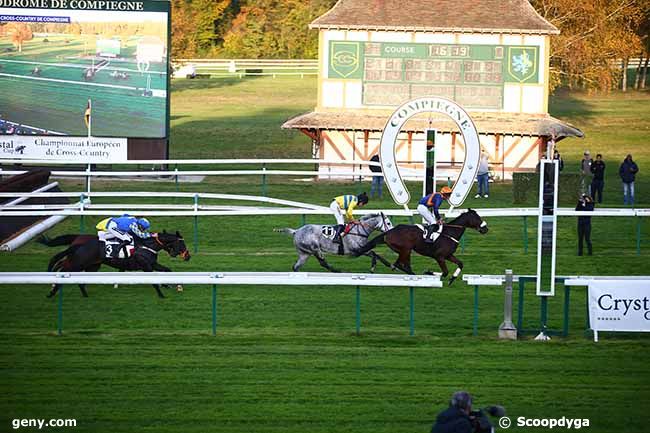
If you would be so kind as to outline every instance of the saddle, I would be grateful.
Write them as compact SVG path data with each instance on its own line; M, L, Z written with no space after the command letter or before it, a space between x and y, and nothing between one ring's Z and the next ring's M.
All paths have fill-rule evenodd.
M423 232L423 238L425 242L430 243L434 243L439 237L442 232L443 228L443 224L421 225L417 225Z
M101 257L105 259L123 259L131 257L135 250L135 246L133 242L133 238L131 237L130 241L126 242L119 239L111 238L113 239L105 239L105 232L98 232L98 237L100 241L100 249Z

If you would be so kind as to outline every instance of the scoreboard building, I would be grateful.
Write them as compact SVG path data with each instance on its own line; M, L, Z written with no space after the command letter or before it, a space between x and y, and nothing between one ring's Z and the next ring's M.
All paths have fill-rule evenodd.
M535 169L547 140L583 135L580 130L548 115L550 37L559 33L558 29L542 18L526 0L411 0L407 2L392 0L340 0L333 8L310 24L310 28L319 30L319 62L318 103L313 112L300 115L286 122L282 127L301 130L312 139L314 156L326 160L368 160L377 153L382 130L389 116L397 106L415 97L438 96L453 100L470 112L480 134L481 147L489 154L492 169L498 177L511 178L513 171L531 171ZM397 159L403 167L422 168L426 147L425 130L436 129L436 156L440 167L459 168L465 156L462 137L453 121L446 116L428 115L411 119L402 130L396 149ZM325 174L332 167L323 165L319 169Z

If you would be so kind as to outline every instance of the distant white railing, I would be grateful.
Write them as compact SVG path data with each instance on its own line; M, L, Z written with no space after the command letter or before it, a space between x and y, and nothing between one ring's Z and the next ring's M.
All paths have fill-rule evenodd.
M249 76L301 76L318 75L318 59L299 59L295 60L277 59L175 59L172 63L178 68L186 68L191 65L197 74L215 76L236 76L240 77Z

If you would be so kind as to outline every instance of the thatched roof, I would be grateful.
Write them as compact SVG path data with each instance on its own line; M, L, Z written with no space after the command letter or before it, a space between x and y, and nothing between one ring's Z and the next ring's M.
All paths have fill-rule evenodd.
M368 30L473 33L544 34L559 34L559 30L539 15L527 0L353 0L339 0L333 8L310 24L310 28L321 29L337 29Z
M505 134L529 136L543 136L559 138L574 136L583 137L582 131L571 125L548 115L538 114L503 113L470 113L479 133L486 134ZM303 114L288 120L281 127L286 129L327 130L349 130L381 132L392 112L379 112L370 114L365 112L348 112L312 112ZM459 132L457 125L447 116L433 114L432 117L422 115L410 118L401 130L405 132L422 132L428 128L434 128L441 132Z

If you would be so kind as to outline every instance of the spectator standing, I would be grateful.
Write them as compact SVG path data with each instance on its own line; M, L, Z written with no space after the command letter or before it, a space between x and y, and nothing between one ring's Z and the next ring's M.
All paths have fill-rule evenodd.
M382 197L383 183L383 176L373 176L372 181L370 193L370 197L374 197L376 193L379 199ZM374 166L369 166L371 172L376 173L382 173L382 170L380 166ZM369 161L378 163L380 162L379 155L375 154Z
M589 150L586 150L583 155L583 158L581 162L581 192L591 195L590 187L590 183L586 182L587 178L591 176L591 166L593 161L590 154Z
M560 155L559 151L556 149L554 149L554 152L553 159L559 161L559 171L562 171L564 167L564 163L563 160Z
M638 166L633 160L631 154L628 154L621 165L619 169L619 174L622 180L623 184L624 200L624 204L634 205L634 186L635 176L638 171Z
M478 168L477 175L478 192L475 196L475 198L480 198L482 195L485 199L489 197L489 157L487 153L483 151L481 154L480 160Z
M578 256L583 256L583 241L586 242L587 246L588 255L592 256L592 244L590 236L591 232L591 216L578 216ZM594 211L594 203L591 197L583 193L577 204L575 210L578 211Z
M604 175L606 166L602 158L602 154L597 154L596 159L592 164L590 169L593 177L591 184L591 192L594 203L597 199L598 203L602 203L602 199L604 184Z

